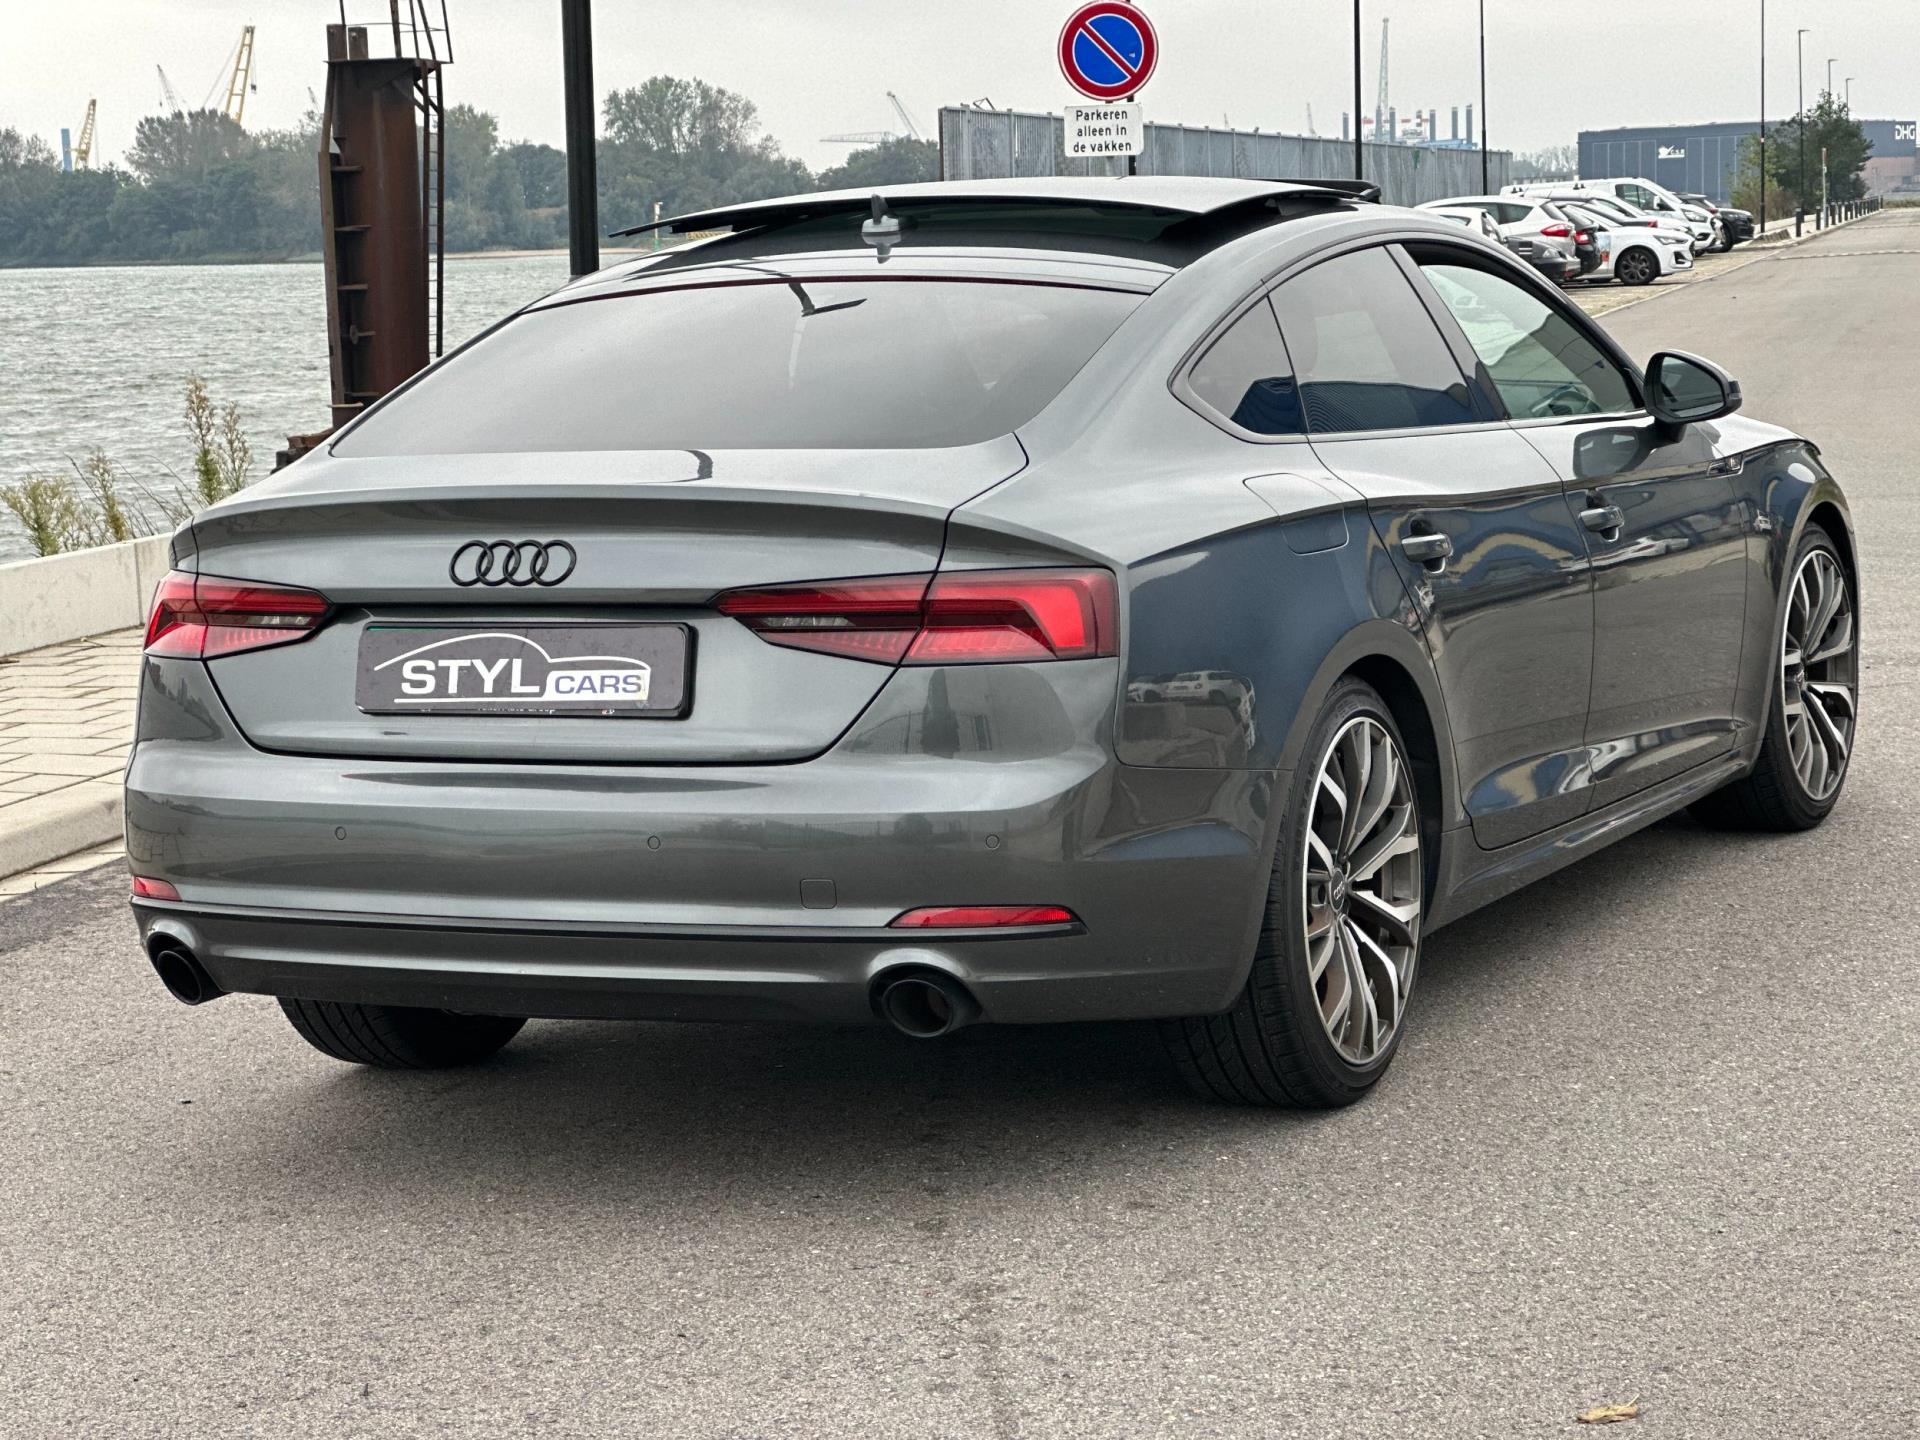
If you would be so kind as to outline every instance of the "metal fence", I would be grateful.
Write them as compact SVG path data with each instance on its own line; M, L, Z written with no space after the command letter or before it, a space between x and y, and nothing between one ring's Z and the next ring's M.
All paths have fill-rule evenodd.
M1148 124L1137 172L1143 175L1212 175L1247 178L1351 179L1354 149L1350 141L1203 127ZM945 179L1125 175L1125 158L1067 159L1064 155L1064 119L1056 115L944 107L940 112L941 175ZM1365 179L1380 185L1385 202L1400 204L1482 193L1480 151L1369 144L1364 146ZM1496 191L1507 182L1511 157L1507 152L1489 152L1489 184Z

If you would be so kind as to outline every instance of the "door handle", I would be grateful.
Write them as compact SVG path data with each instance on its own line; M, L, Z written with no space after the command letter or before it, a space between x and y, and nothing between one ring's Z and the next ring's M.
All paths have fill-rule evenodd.
M1618 505L1603 504L1582 510L1579 515L1580 522L1589 530L1599 535L1603 540L1612 541L1618 538L1624 523L1624 513Z
M1431 573L1437 574L1444 570L1446 562L1453 554L1453 545L1450 537L1442 533L1425 532L1409 534L1402 537L1400 544L1403 553L1408 559L1424 565Z

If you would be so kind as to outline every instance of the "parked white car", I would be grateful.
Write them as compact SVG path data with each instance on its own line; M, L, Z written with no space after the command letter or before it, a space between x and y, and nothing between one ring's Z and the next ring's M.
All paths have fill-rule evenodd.
M1496 195L1453 197L1423 203L1416 208L1443 213L1461 210L1479 211L1492 219L1498 231L1498 239L1550 280L1560 284L1579 275L1579 262L1575 254L1574 225L1548 201L1528 196Z
M1448 202L1431 202L1420 207L1453 221L1498 244L1502 239L1499 226L1486 210L1478 207L1452 204Z
M1714 216L1701 207L1689 204L1654 181L1641 177L1612 177L1586 180L1565 180L1508 185L1503 193L1519 196L1583 193L1595 193L1613 197L1637 210L1681 224L1692 236L1695 253L1721 246L1725 235Z
M1608 230L1612 243L1602 268L1590 273L1588 279L1612 278L1629 285L1648 284L1663 277L1693 268L1694 241L1691 232L1670 219L1640 211L1622 201L1596 191L1582 192L1556 192L1546 198L1568 216L1589 215Z
M1498 226L1502 238L1555 239L1569 247L1573 226L1543 195L1502 194L1497 195L1463 196L1425 202L1416 208L1431 210L1474 209L1488 214Z

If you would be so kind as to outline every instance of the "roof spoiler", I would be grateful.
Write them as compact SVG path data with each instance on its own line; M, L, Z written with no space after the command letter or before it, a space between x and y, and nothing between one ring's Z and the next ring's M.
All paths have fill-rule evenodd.
M1340 194L1363 202L1378 203L1382 195L1381 187L1377 184L1357 179L1329 179L1274 176L1260 176L1254 178L1275 183L1286 183Z
M867 214L873 194L863 189L715 207L612 231L613 238L631 237L659 231L681 234L713 229L775 226L825 214ZM889 204L919 206L1013 200L1039 206L1093 204L1197 216L1221 212L1250 198L1266 201L1279 197L1259 196L1191 209L1179 201L1161 205L1146 195L1136 200L1115 187L1092 198L1078 193L998 195L979 189L927 192L915 189L887 196ZM1297 187L1294 198L1312 201L1334 197L1373 203L1380 199L1380 186L1365 181L1345 179L1275 179L1267 177L1244 177L1261 183Z

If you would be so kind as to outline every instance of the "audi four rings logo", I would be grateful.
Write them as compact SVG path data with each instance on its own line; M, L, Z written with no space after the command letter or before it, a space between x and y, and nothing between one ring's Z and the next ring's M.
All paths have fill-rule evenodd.
M566 541L498 540L490 542L472 541L461 546L454 554L450 567L450 577L457 586L557 586L571 576L578 560L574 548Z

